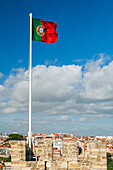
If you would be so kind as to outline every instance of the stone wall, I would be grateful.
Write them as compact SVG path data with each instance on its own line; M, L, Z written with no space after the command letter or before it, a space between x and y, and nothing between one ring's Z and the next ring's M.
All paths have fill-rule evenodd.
M89 143L89 160L91 161L92 167L94 170L98 170L99 168L104 169L106 168L107 161L106 152L106 147L105 143L99 142L91 142L93 143Z
M39 156L39 160L42 161L52 161L53 157L53 145L52 141L43 141L38 143L38 148L37 153L38 151L37 155Z
M25 145L26 145L24 141L13 141L9 144L11 144L12 152L11 151L12 170L68 170L107 170L107 164L106 151L106 147L105 143L97 142L86 142L85 145L85 150L84 155L78 155L77 152L77 145L76 141L63 141L62 144L62 155L60 156L53 157L53 145L52 141L43 141L38 143L37 156L39 156L39 160L37 161L25 161ZM23 156L21 155L22 153L23 155Z
M12 162L19 161L25 161L26 159L26 141L11 141L9 142L11 146L11 160Z
M62 157L65 158L66 161L68 161L72 160L70 161L74 160L75 161L76 160L77 162L77 156L78 158L77 151L77 143L74 141L63 141L62 144Z

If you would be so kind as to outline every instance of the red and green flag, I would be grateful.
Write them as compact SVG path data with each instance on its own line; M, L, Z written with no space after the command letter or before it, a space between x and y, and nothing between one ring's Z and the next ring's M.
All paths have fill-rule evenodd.
M56 23L52 22L45 21L40 19L37 19L33 18L32 27L32 32L33 30L32 35L32 40L45 42L46 43L54 43L58 41L58 35L56 31L57 26Z

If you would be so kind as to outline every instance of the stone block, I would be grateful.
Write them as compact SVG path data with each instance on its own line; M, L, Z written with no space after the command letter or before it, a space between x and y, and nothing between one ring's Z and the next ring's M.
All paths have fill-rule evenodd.
M50 153L48 153L48 157L51 158L52 158L52 152Z
M78 162L72 161L74 162L68 162L68 168L78 168L79 167Z
M11 167L11 170L21 170L21 167L18 167L14 166L16 167Z
M31 167L22 167L21 170L31 170L33 168Z
M67 163L68 162L61 162L61 168L68 168Z
M107 162L107 157L105 156L100 156L100 161L103 162Z

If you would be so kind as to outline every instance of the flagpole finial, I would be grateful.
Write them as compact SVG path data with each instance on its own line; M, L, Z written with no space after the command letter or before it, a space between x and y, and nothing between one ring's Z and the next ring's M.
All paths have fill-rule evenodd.
M32 16L32 13L30 13L29 16Z

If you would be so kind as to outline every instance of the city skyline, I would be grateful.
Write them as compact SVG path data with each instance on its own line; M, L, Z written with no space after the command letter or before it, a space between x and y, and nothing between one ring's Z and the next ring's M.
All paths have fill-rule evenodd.
M62 0L58 0L55 2L51 0L47 1L34 0L33 2L22 0L17 2L13 0L10 3L8 0L0 2L1 21L2 25L0 28L1 35L0 52L0 101L0 132L4 133L6 132L10 133L14 131L23 134L28 132L28 78L29 56L29 13L33 12L33 18L42 19L57 23L58 43L48 44L40 42L33 42L33 59L32 82L32 90L33 94L32 99L32 133L52 133L63 132L74 133L78 135L103 135L107 136L112 135L113 109L113 28L113 13L112 9L113 3L111 0L89 1L80 0L79 2L72 0L70 2Z

